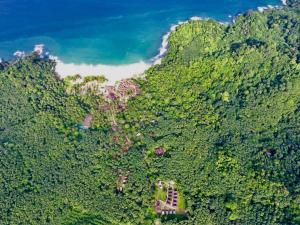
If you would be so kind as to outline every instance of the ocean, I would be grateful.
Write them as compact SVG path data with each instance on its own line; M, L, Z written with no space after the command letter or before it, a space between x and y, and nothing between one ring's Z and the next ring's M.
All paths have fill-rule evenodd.
M213 18L219 21L230 22L235 15L260 6L275 5L281 5L281 0L154 0L0 0L0 58L8 59L12 58L14 52L18 50L30 52L35 44L44 44L50 53L59 57L64 63L83 64L92 64L119 65L130 64L142 61L148 61L156 55L161 44L163 35L169 30L171 25L186 20L192 16L207 17Z

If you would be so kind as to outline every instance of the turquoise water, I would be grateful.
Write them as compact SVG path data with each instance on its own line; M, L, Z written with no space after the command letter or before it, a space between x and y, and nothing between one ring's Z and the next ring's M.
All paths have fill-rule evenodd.
M212 17L220 21L231 21L230 17L250 9L255 9L259 6L274 5L281 5L281 0L154 0L0 0L0 57L9 59L16 50L32 51L34 44L43 43L52 54L57 56L67 63L114 64L128 64L143 60L148 60L158 54L162 36L169 30L170 26L193 16Z

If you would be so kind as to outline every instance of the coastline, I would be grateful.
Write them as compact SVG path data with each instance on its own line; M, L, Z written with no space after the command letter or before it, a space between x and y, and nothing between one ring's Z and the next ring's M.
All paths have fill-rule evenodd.
M205 18L194 16L185 21L181 21L174 25L171 25L170 30L162 37L162 41L161 46L158 50L158 54L149 60L149 62L141 61L134 63L130 64L118 65L111 65L99 64L95 65L89 64L83 64L65 63L55 56L50 56L50 58L56 62L55 72L58 74L59 78L63 79L69 76L79 75L83 77L90 76L104 76L107 80L106 85L113 85L120 80L133 78L144 74L147 69L154 65L159 65L164 57L167 53L169 48L169 39L172 33L176 31L179 26L186 24L192 21L208 20L211 18ZM218 22L221 24L227 24L227 22Z
M192 21L208 20L212 18L203 18L196 16L194 16L185 21L181 21L174 25L171 25L170 29L162 38L162 42L161 46L158 50L159 53L147 62L141 61L135 63L122 65L111 65L97 64L99 65L83 64L65 63L60 60L56 57L51 58L56 61L56 72L61 79L63 79L68 76L79 75L83 77L88 76L97 76L104 75L107 79L107 85L114 85L118 81L125 79L129 79L144 74L147 69L154 65L159 65L166 54L167 54L169 46L169 39L172 33L175 32L178 27L184 24L186 24ZM271 5L259 7L258 6L256 10L262 13L266 10L273 9L277 9L283 6L287 5L287 0L281 0L282 5L273 6ZM221 24L235 23L236 18L241 14L239 14L232 18L231 22L218 22Z

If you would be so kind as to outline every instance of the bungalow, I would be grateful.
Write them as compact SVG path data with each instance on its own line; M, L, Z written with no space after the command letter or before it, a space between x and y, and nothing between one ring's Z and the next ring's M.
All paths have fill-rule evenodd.
M155 206L155 208L156 212L160 214L162 212L161 209L161 202L160 201L156 201Z
M126 177L123 177L123 184L129 183L128 182L128 176L124 176Z
M171 199L169 197L166 202L167 205L171 205Z
M163 147L159 147L155 149L155 154L158 156L163 156L165 153L165 149L164 151Z

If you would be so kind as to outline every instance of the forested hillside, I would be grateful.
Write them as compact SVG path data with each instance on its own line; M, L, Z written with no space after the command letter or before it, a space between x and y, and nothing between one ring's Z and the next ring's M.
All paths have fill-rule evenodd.
M299 181L300 137L300 20L299 1L291 0L288 7L260 12L250 12L239 16L234 24L228 25L220 24L212 20L204 21L192 21L177 28L170 38L170 48L161 65L155 65L146 72L146 76L135 80L122 82L115 87L107 87L105 93L102 89L103 77L82 79L78 76L62 80L58 79L54 71L55 63L50 60L44 60L34 55L0 66L0 102L1 106L0 139L0 225L58 224L180 224L219 225L224 224L259 225L300 224L300 185ZM161 215L155 211L155 202L163 198L156 186L158 181L174 183L179 194L179 209L185 213L178 215Z

